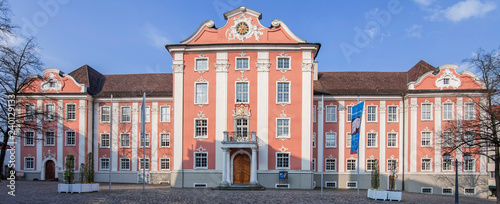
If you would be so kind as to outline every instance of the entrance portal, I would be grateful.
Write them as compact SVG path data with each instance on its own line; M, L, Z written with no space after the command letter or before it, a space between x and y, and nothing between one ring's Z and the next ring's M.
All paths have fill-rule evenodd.
M250 158L245 154L239 154L234 157L233 164L233 184L249 184L250 182Z
M53 180L55 177L55 164L52 160L48 160L45 165L45 180Z

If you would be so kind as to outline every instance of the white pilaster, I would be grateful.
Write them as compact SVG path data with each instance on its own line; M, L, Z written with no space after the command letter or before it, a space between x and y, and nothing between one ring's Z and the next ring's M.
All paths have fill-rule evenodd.
M98 135L93 134L92 124L94 112L93 105L92 107L93 101L91 100L85 100L86 106L87 106L86 117L87 120L85 126L87 134L88 135L86 139L87 147L86 149L87 153L91 153L93 152L92 147L93 140L92 135L95 137ZM96 160L94 160L94 164ZM96 126L95 126L96 128L98 127Z
M488 168L487 158L485 155L481 154L480 157L480 172L483 173L487 173L487 166ZM486 113L486 111L482 108L480 108L480 116L479 118L481 122L481 127L480 127L483 131L485 128L485 123L487 120L485 119ZM480 103L482 107L486 107L487 101L485 97L480 97ZM482 147L484 152L486 152L486 147Z
M40 114L40 115L37 116L37 127L36 134L35 138L36 138L35 142L36 148L36 157L35 162L36 160L36 166L35 170L37 171L41 171L43 158L42 157L43 133L42 132L43 124L42 122L44 118L44 116ZM40 112L41 111L44 109L42 100L37 100L37 108ZM57 114L58 114L62 111L58 110L57 109Z
M150 143L151 157L151 170L154 171L158 171L158 102L152 102L151 113L151 122L152 130L150 135L151 145Z
M86 153L86 146L85 142L86 134L86 129L85 125L86 119L86 111L87 107L86 104L86 100L79 100L79 115L78 119L79 123L78 140L78 144L79 148L78 149L79 153L78 158L78 168L81 172L80 168L80 164L85 163Z
M62 169L56 169L56 172L62 171L63 168L64 170L63 162L65 158L64 157L63 151L64 143L64 136L63 121L64 123L63 115L61 111L58 111L57 114L58 115L57 122L57 136L56 140L57 150L57 166ZM63 110L63 100L58 100L57 103L57 110ZM57 172L56 175L58 175Z
M302 140L301 144L302 154L302 170L311 170L312 155L311 152L312 127L312 99L313 95L312 90L312 70L313 62L311 56L311 51L303 51L302 62L302 126L302 134L301 132Z
M94 119L93 128L94 126L93 132L94 136L93 140L94 144L94 151L93 155L94 159L94 170L96 173L99 169L99 141L100 137L99 130L99 113L100 115L99 108L99 103L93 101L94 105L93 115Z
M398 144L399 154L397 158L398 158L398 169L400 173L403 170L402 165L403 165L403 161L407 161L408 160L403 160L403 145L404 147L403 138L407 135L404 133L404 129L403 122L405 120L404 116L403 101L400 101L398 109L399 111L399 123L398 140Z
M132 114L131 118L132 122L132 132L131 136L132 140L132 154L131 163L132 163L131 167L132 171L137 171L138 159L137 161L138 155L138 141L140 136L139 129L139 107L138 102L134 102L133 104L132 102Z
M119 129L118 131L119 117L119 105L116 101L112 106L113 111L112 124L111 123L113 132L111 133L112 137L112 145L111 156L112 166L111 164L112 171L117 171L119 162L118 160L118 156L119 140L118 135ZM134 161L134 159L131 160Z
M386 156L385 152L386 148L386 142L387 138L386 133L386 101L380 101L380 107L379 105L380 114L380 118L379 122L380 126L379 135L379 166L380 172L385 172L386 162Z
M257 150L254 146L252 149L251 164L251 169L250 174L251 172L250 179L250 184L258 184L257 177Z
M182 138L183 134L183 85L183 74L184 70L183 57L183 53L179 52L180 53L174 53L174 58L172 67L174 74L174 95L173 93L174 103L173 107L174 111L174 144L172 144L174 148L174 155L173 170L176 171L182 170L183 142Z
M441 121L442 123L441 116L441 98L439 97L435 97L434 104L434 132L433 137L434 135L434 148L435 152L434 165L435 169L433 170L436 172L441 172L441 162L442 164L441 157L442 153L441 152L441 140L440 142L441 137L440 137L435 133L441 133Z
M317 151L318 149L317 160L318 172L323 172L324 170L324 166L323 168L324 162L323 157L325 156L323 154L324 150L324 106L323 101L318 101L318 107L317 105L318 114L318 118L317 120L318 124L317 143Z
M404 146L404 159L403 161L399 162L401 163L404 161L404 172L409 172L408 162L409 156L409 141L411 137L410 138L409 132L409 128L407 127L410 127L409 122L409 101L408 99L404 99L405 109L404 107L405 119L404 117L405 122L404 135L405 135Z
M411 139L410 145L411 143L410 158L410 172L416 172L417 158L417 111L418 109L417 98L411 98L411 102L410 107L411 113L410 111L411 122L410 126L411 130L410 141Z
M220 185L224 186L228 185L227 176L228 173L227 170L228 163L226 155L228 150L228 149L223 148L225 149L222 149L222 180L220 184Z
M455 105L456 107L456 114L454 117L454 119L457 123L457 127L461 127L462 126L463 112L463 97L457 97L457 100ZM454 151L456 152L458 161L462 161L463 163L463 152L461 151ZM459 165L458 170L461 172L463 169L463 165ZM461 149L464 147L462 146L459 148ZM455 142L457 139L459 138L455 138Z
M227 52L217 52L216 55L216 64L215 62L216 70L216 131L216 139L215 143L216 163L216 170L222 170L223 166L221 159L219 159L223 157L223 152L221 147L224 135L223 131L227 131L227 97L228 96L227 91L228 81L227 77L228 73L228 66L229 68Z
M358 166L360 172L365 172L366 170L365 164L366 152L366 128L367 112L366 108L367 106L365 101L365 106L363 107L362 120L360 128L359 143L358 152L359 150L359 168Z
M268 126L269 96L269 69L270 65L269 60L269 52L258 52L257 65L257 129L257 138L262 142L258 142L259 146L259 160L259 170L268 170L268 132L269 124Z
M232 180L231 177L231 167L232 163L231 165L230 155L230 151L228 148L227 151L225 153L226 160L228 165L225 166L226 170L226 180L229 184L233 183L230 181Z
M339 132L338 136L339 140L339 155L337 160L339 165L338 171L341 172L345 172L345 153L346 143L345 136L346 138L345 125L346 127L345 120L345 111L346 113L345 101L339 101L339 109L338 107L339 113L338 121L339 127Z

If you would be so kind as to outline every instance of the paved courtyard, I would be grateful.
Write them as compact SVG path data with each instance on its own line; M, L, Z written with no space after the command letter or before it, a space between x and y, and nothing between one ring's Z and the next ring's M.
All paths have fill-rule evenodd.
M323 197L320 194L320 190L284 190L268 189L264 191L222 191L206 189L179 189L161 185L146 185L146 190L144 194L142 192L142 184L114 184L110 193L108 183L101 183L100 192L75 194L57 193L57 182L33 181L17 181L16 186L15 197L8 195L7 181L2 179L0 191L0 203L69 203L73 204L80 203L388 203L388 202L371 200L366 198L366 190L360 190L361 199L357 199L357 190L325 189ZM430 195L403 192L403 203L454 203L454 196ZM460 203L494 203L494 200L490 200L468 197L460 197Z

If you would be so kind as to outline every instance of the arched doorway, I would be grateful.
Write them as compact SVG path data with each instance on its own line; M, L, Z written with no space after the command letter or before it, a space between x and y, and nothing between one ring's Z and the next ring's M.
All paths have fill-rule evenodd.
M233 184L249 184L250 182L250 159L248 155L244 154L239 154L234 157L233 164Z
M54 161L50 160L48 160L45 165L45 180L53 180L55 177L55 165Z

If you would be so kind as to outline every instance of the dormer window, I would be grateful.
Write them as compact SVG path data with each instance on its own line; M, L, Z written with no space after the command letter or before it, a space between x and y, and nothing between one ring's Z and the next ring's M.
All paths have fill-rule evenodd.
M449 85L449 80L451 79L447 78L444 78L443 81L444 86L445 85Z
M55 82L51 82L53 81L49 82L49 88L55 88L56 86Z

